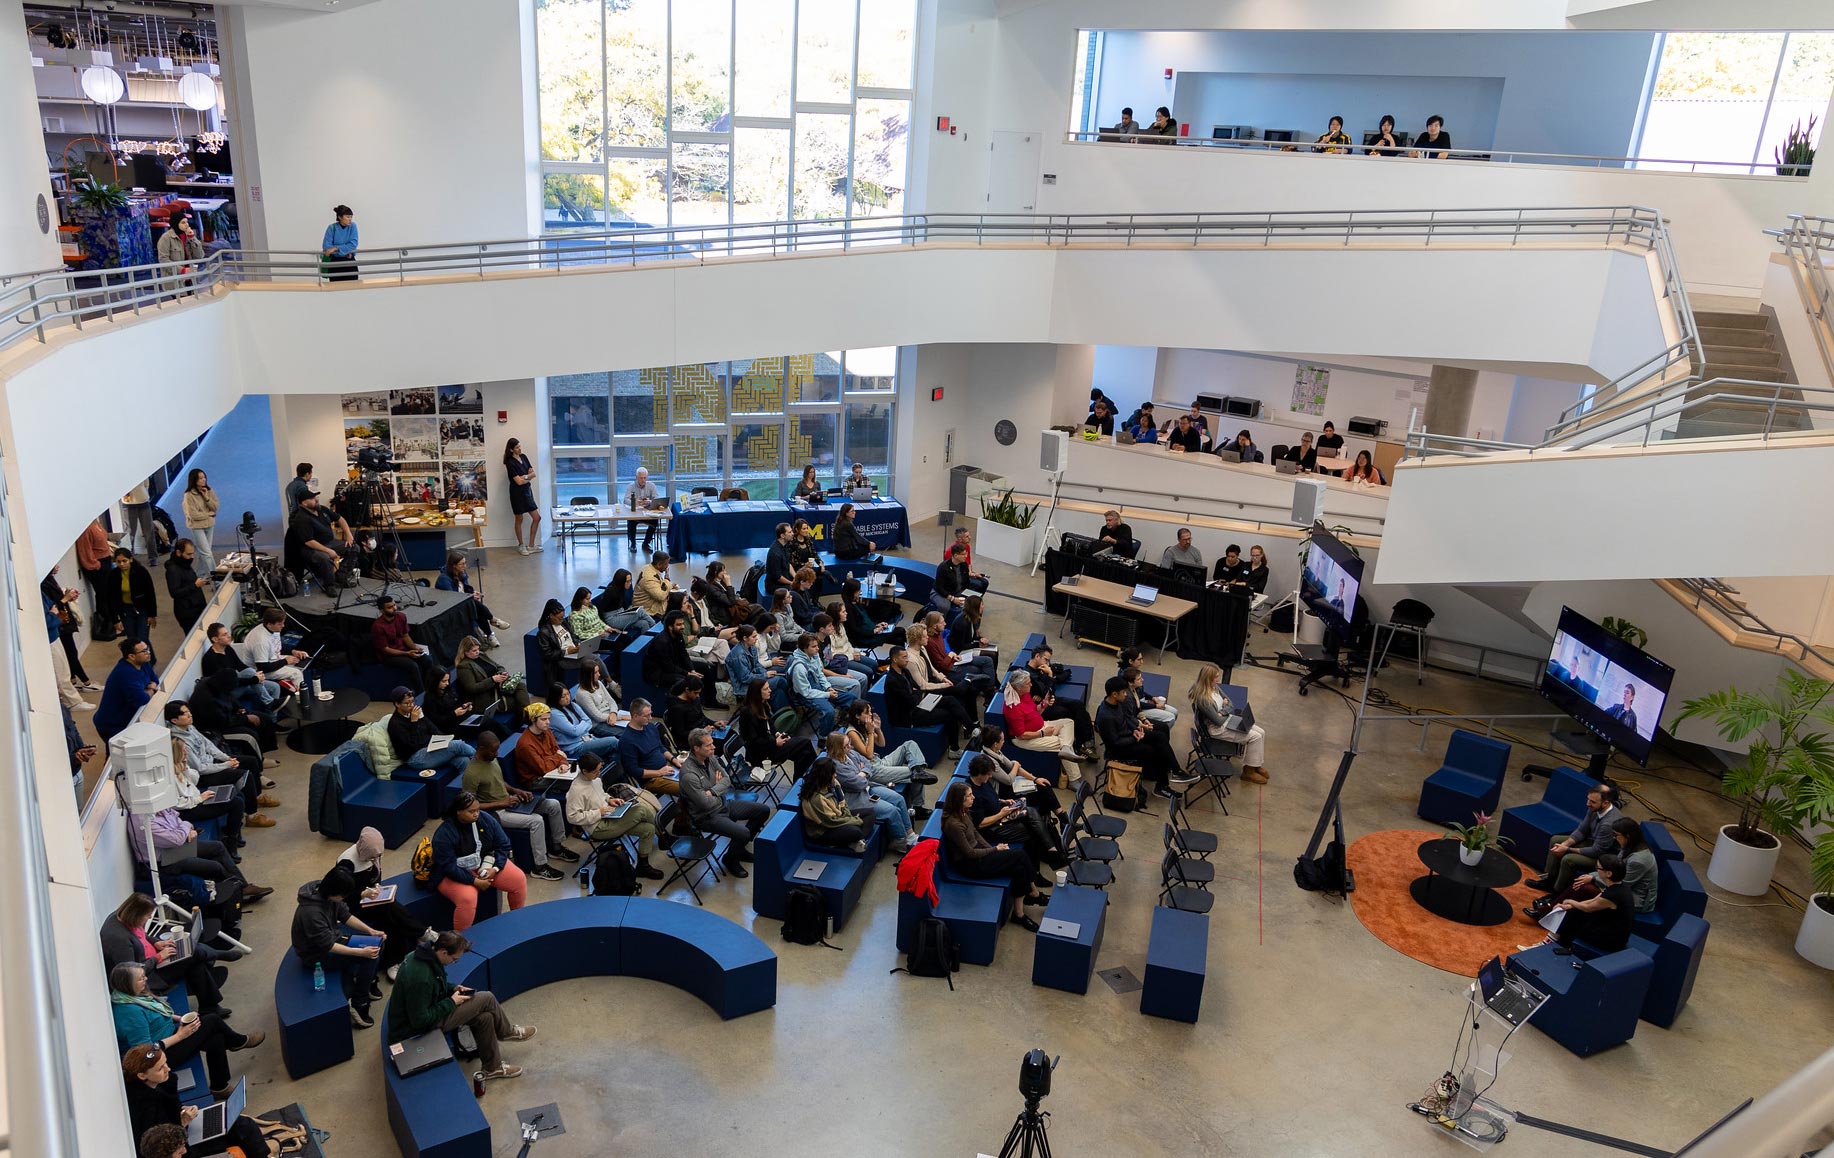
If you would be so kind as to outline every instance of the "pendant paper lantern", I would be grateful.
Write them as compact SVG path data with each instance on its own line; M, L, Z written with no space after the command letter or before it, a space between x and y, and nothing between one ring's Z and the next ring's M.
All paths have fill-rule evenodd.
M217 86L210 77L202 73L190 72L181 76L178 82L178 93L184 104L193 110L202 111L210 109L217 105Z
M86 96L94 102L103 105L111 105L117 102L125 95L126 87L123 78L113 69L97 65L86 68L81 76L81 86Z

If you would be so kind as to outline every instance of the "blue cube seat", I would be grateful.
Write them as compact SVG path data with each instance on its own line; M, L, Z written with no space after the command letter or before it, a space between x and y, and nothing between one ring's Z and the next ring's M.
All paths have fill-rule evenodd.
M1538 870L1544 865L1551 845L1576 829L1585 811L1586 797L1596 782L1581 772L1563 766L1555 768L1549 779L1541 800L1533 804L1517 806L1504 811L1499 826L1499 834L1510 839L1507 849L1515 858Z
M957 871L952 863L948 842L942 839L941 823L942 811L938 807L927 819L920 834L920 839L937 841L939 849L934 878L939 888L946 882L988 890L1000 898L999 919L1003 924L1010 915L1010 906L1006 903L1007 883L1004 879L988 879L971 877Z
M349 1010L340 977L330 972L323 991L313 989L313 973L290 948L283 955L275 976L274 997L283 1061L290 1076L297 1079L324 1069L354 1056L354 1042Z
M909 953L917 921L931 917L941 919L955 936L963 963L985 965L992 964L999 928L1007 909L1001 890L986 887L982 884L968 885L939 879L935 884L939 898L935 905L910 893L899 892L896 932L896 946L900 952Z
M1710 929L1708 922L1696 915L1683 913L1663 938L1653 940L1640 936L1631 936L1629 947L1651 958L1653 967L1650 983L1641 1010L1641 1018L1663 1028L1671 1027L1689 1000Z
M754 910L764 918L784 920L789 889L806 883L822 894L835 931L841 929L856 907L869 874L878 858L875 850L882 842L882 826L875 826L873 838L868 842L868 854L853 853L850 849L806 844L801 814L795 807L784 807L776 811L753 842ZM792 879L795 868L806 859L827 865L819 879L807 882ZM794 795L785 795L786 804L794 801Z
M624 694L620 703L627 706L635 698L644 698L659 707L667 707L666 689L657 690L648 684L642 673L643 659L647 649L657 636L657 631L653 630L635 638L617 657L617 677Z
M1509 744L1459 729L1452 732L1443 765L1423 782L1417 812L1422 819L1441 824L1459 823L1470 824L1477 813L1490 814L1496 810L1511 749Z
M377 779L360 742L351 740L334 754L342 784L340 805L341 839L354 840L363 827L374 827L382 834L386 848L395 848L417 833L428 817L427 785L416 781Z
M1508 970L1549 995L1551 999L1531 1018L1531 1024L1582 1058L1633 1038L1652 977L1655 963L1651 957L1632 948L1591 958L1557 955L1553 946L1544 944L1510 957Z
M1664 859L1658 856L1656 909L1652 912L1639 914L1634 918L1634 933L1652 940L1661 940L1686 914L1704 919L1707 894L1695 870L1683 860Z
M478 1099L473 1095L468 1070L462 1062L436 1065L404 1079L387 1059L388 1019L385 1009L377 1027L383 1051L381 1064L389 1124L403 1158L492 1158L490 1126ZM449 970L448 977L458 983Z
M1045 917L1073 923L1079 927L1074 938L1043 934L1033 937L1032 984L1080 994L1087 993L1104 935L1108 894L1098 889L1066 884L1053 892Z
M1207 968L1208 915L1183 911L1162 906L1154 908L1139 1010L1144 1014L1192 1023L1198 1020Z
M893 726L886 722L884 728L887 745L894 748L907 741L916 741L929 763L934 763L942 758L946 750L943 726L938 724L919 726ZM886 677L882 675L868 687L866 698L882 721L888 720L885 697Z

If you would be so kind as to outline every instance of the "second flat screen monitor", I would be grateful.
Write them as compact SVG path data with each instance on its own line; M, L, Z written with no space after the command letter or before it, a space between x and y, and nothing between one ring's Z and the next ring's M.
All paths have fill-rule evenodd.
M1307 608L1339 636L1350 635L1363 568L1363 560L1352 552L1342 541L1316 526L1311 533L1310 546L1303 568L1300 595Z

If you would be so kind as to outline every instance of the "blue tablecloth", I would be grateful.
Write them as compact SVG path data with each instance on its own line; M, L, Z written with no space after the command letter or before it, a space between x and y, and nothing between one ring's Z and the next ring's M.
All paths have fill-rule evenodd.
M838 516L840 501L811 507L785 501L729 501L711 500L698 511L683 511L679 503L674 504L667 532L667 550L676 559L700 553L734 554L753 548L768 548L773 541L776 524L803 517L814 527L820 548L827 551L829 531ZM896 500L885 499L867 503L854 503L856 526L866 538L884 549L894 545L908 548L911 542L906 508Z

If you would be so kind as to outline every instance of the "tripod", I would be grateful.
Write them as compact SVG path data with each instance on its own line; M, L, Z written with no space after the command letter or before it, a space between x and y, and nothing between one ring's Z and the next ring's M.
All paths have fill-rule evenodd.
M360 596L355 599L356 604L380 606L385 600L393 598L402 606L424 607L430 604L421 587L413 581L411 567L405 574L395 565L407 559L397 523L389 504L383 500L382 477L378 472L363 470L361 480L364 487L368 517L364 521L372 529L380 530L379 542L392 548L392 557L387 565L379 568L384 587L376 594ZM333 610L342 609L344 589L340 588ZM395 594L398 587L403 595Z
M1024 1108L1017 1117L999 1154L999 1158L1052 1158L1045 1120L1050 1114L1040 1110L1040 1098L1027 1096Z

